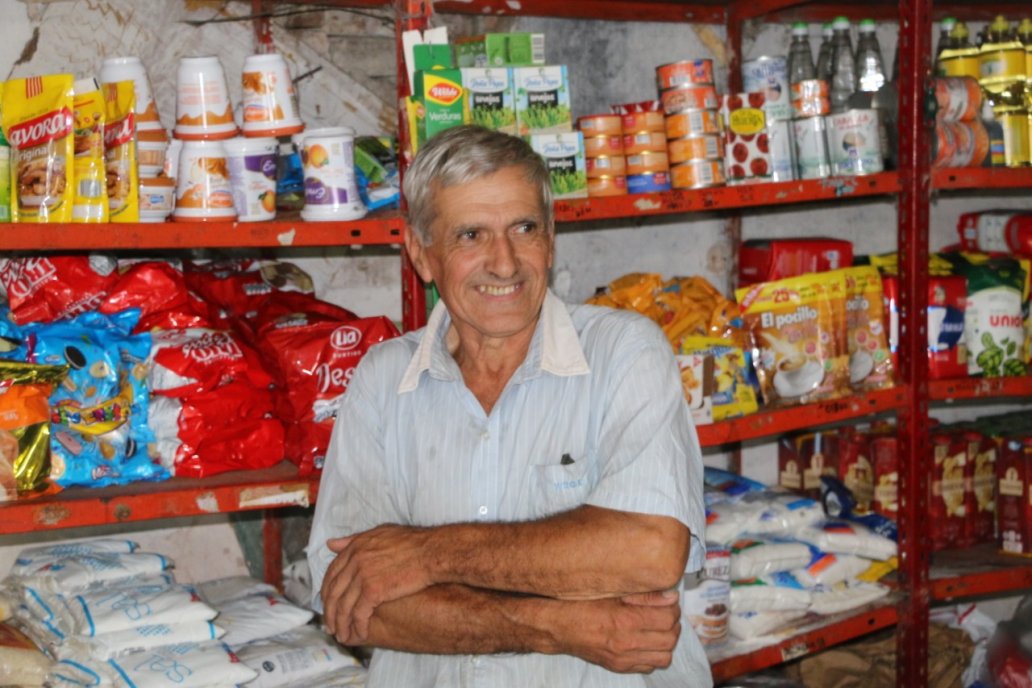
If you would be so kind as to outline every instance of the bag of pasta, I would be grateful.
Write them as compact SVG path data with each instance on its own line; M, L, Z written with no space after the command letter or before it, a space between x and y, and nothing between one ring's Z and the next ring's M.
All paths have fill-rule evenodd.
M4 85L2 123L4 133L12 148L12 220L16 222L42 223L71 222L74 196L73 160L74 156L73 75L61 74L8 80Z
M135 92L132 80L103 84L107 121L104 132L104 140L106 167L106 182L111 222L122 223L139 223L139 201L138 172L136 154Z

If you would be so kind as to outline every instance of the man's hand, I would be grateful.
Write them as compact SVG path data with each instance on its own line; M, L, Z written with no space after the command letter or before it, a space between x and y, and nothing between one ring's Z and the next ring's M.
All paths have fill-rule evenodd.
M574 655L614 672L625 673L650 673L656 669L669 667L681 631L679 597L676 591L635 594L617 598L569 604L568 624L564 624L568 644L560 649L561 653Z
M413 594L435 583L431 575L426 545L429 530L388 524L348 537L328 540L327 545L337 556L327 569L321 590L325 623L341 644L353 646L365 642L371 617L377 605Z

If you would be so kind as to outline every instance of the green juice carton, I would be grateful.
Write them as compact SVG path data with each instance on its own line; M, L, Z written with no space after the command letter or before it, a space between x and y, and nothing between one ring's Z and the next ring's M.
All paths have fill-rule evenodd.
M574 132L551 134L534 134L529 137L530 145L544 160L549 170L553 195L554 199L562 199L587 197L587 182L583 138L583 134L579 131Z
M414 99L417 103L416 126L418 148L437 133L468 122L465 93L462 83L461 71L457 69L442 69L438 70L416 72Z
M458 38L454 43L456 64L460 67L491 67L545 65L544 47L544 33L489 33L481 35Z
M499 68L462 68L462 85L466 91L471 123L512 135L516 134L516 117L511 69L503 67Z
M567 68L564 64L551 66L521 67L512 69L515 92L518 135L525 136L536 133L564 133L573 131Z

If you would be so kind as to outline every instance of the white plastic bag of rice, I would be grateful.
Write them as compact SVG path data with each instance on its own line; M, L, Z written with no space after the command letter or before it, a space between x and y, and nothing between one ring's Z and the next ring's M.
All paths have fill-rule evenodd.
M275 594L278 590L273 586L250 576L240 575L209 580L195 584L197 590L204 601L217 609L226 603L249 596Z
M178 584L168 586L146 585L136 585L116 586L109 590L96 590L84 592L68 598L66 606L68 614L56 620L55 625L68 635L97 636L145 625L174 624L209 621L215 618L217 612L201 600L195 589L188 585Z
M731 613L736 614L765 611L804 611L810 608L812 601L812 592L805 588L788 572L780 572L749 580L733 581L731 585L730 600Z
M188 643L197 643L219 639L226 632L210 621L191 621L182 623L146 625L101 634L94 637L73 636L67 638L53 650L58 659L79 659L90 658L98 660L106 660L116 657L153 649L161 646Z
M301 608L291 603L279 594L264 594L245 597L218 606L219 615L216 622L227 631L221 640L235 650L252 641L284 633L306 624L313 618L314 614L311 610Z
M805 543L787 540L752 538L747 537L731 543L731 561L730 572L731 580L748 579L776 572L793 570L805 566L812 560L812 549Z
M13 585L30 586L45 592L66 594L84 590L97 586L105 586L137 576L161 573L173 567L173 562L163 555L149 552L119 553L112 552L100 552L73 556L46 561L39 559L35 567L24 568L8 576L7 582Z
M748 612L740 614L732 614L730 618L730 632L732 636L739 640L747 641L776 632L795 621L807 615L808 611L802 610L785 611Z
M852 579L869 568L871 564L870 560L848 554L838 554L823 552L814 552L813 558L807 566L792 571L793 575L803 584L808 587L813 587L818 585L831 586L844 581Z
M867 583L849 582L830 587L821 586L813 591L813 598L810 611L825 615L843 612L855 609L886 596L891 591L888 587L875 583Z
M850 554L881 561L887 560L897 554L896 542L872 531L859 523L829 519L816 524L797 533L795 537L804 542L810 543L822 551L838 554Z
M355 678L364 680L366 670L357 658L341 648L333 638L312 626L307 625L273 637L257 640L240 647L237 653L239 659L258 673L258 678L248 684L248 688L284 688L296 686L310 686L312 680L329 675L336 679Z

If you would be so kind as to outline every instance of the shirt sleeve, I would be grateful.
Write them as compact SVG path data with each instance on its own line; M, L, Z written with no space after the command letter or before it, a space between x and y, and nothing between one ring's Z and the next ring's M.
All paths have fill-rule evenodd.
M383 418L374 390L369 384L377 379L368 354L358 366L341 401L326 456L309 541L306 552L312 577L313 595L313 610L323 612L319 593L326 570L336 555L326 545L328 539L355 534L385 523L401 521L392 501L382 497L388 493L382 428Z
M694 425L681 387L678 369L668 342L650 322L633 328L634 336L621 338L625 342L609 358L605 365L612 365L611 377L603 392L608 404L601 422L598 449L599 479L586 503L596 506L625 511L670 516L684 523L691 532L691 544L687 571L702 569L705 557L702 455Z

